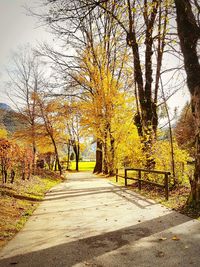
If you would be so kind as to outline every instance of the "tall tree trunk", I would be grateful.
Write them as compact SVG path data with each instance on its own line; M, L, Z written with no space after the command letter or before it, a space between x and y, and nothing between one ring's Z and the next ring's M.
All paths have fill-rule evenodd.
M191 95L191 99L192 113L194 117L196 131L195 134L195 144L196 142L195 151L195 165L194 176L191 180L191 193L188 199L188 204L195 207L200 207L200 66L197 51L198 40L200 40L200 28L197 24L192 8L191 4L189 0L175 0L177 19L178 33L180 41L181 48L184 58L184 63L187 76L187 82L189 90Z
M103 159L102 144L101 140L99 139L97 139L96 154L96 162L93 172L96 173L101 173L102 171L103 163L102 165Z
M32 165L33 165L32 169L32 173L34 176L36 167L35 161L36 155L36 148L35 141L33 141L32 148L33 152L33 156Z
M56 160L55 161L55 169L57 165L58 167L58 169L60 173L61 176L62 174L62 170L60 162L57 148L56 143L52 135L51 138L54 148L55 156Z
M159 1L151 1L155 3L154 4L151 11L148 16L148 4L144 2L144 13L143 13L145 24L145 62L144 66L145 70L143 75L142 65L140 57L139 46L137 38L135 16L132 10L136 3L129 0L127 0L129 21L129 29L127 33L127 44L131 47L133 55L134 73L135 82L137 86L138 109L136 118L136 122L138 133L141 137L142 142L144 147L144 152L146 156L146 167L150 169L155 168L155 160L153 159L151 149L153 144L156 137L157 128L158 124L156 99L153 100L152 92L153 72L152 67L153 45L153 32L155 27L155 23L159 5Z
M5 167L4 168L4 172L3 170L4 178L4 182L7 183L7 171Z
M73 149L75 154L76 167L76 171L79 171L79 163L80 149L80 145L75 143L74 141Z
M195 120L196 131L195 142L195 166L194 175L193 179L190 180L191 188L191 193L188 200L188 204L192 206L194 206L200 208L200 85L198 86L196 86L194 94L192 96L192 105L193 113Z
M35 114L34 114L35 112L35 104L34 102L33 112L34 116L33 116L31 124L32 130L31 128L32 132L32 151L33 155L32 164L32 172L33 176L35 174L36 166L36 148L35 133Z
M1 170L2 184L4 184L5 183L4 178L3 165L3 161L1 159Z
M107 130L106 128L105 133L103 147L103 173L107 175L108 173L108 155L107 140L107 133L108 135Z
M14 183L15 173L15 172L12 168L10 176L10 181L12 185Z
M115 140L111 134L110 136L110 152L111 156L109 170L109 176L110 176L114 175L115 171L114 172L115 166Z
M68 139L67 148L67 170L69 170L70 160L70 145L71 147L70 142Z
M34 175L35 174L36 166L35 159L36 161L36 146L35 139L32 144L33 157L32 162L32 174Z
M109 128L110 142L110 154L111 154L109 166L109 176L110 176L114 175L115 171L114 168L115 170L115 140L111 132L110 126Z
M31 165L32 164L28 163L28 167L27 180L29 180L31 176Z

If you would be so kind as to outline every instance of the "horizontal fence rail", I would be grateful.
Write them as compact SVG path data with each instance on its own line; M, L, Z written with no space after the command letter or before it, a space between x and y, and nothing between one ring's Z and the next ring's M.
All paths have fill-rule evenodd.
M125 181L125 185L126 187L128 183L126 182L129 180L133 180L138 181L138 187L140 191L142 188L142 183L151 184L153 185L164 189L166 201L167 200L169 199L169 177L171 173L166 171L153 170L134 168L129 168L129 167L124 169L124 176L120 175L119 174L118 169L116 169L116 182L118 182L118 177L123 178ZM160 184L155 182L150 182L152 181L142 179L142 173L153 173L157 174L164 175L164 184ZM128 177L128 171L136 171L138 174L138 176L134 178L132 177Z

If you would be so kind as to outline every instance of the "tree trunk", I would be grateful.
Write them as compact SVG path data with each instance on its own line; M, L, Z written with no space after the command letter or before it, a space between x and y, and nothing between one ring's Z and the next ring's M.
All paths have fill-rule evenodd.
M2 161L1 166L2 170L1 168L2 179L2 183L5 183L4 172L4 163Z
M33 108L33 112L32 116L33 115L31 123L32 139L32 151L33 155L32 164L32 172L33 176L35 174L36 166L35 162L36 158L36 142L35 138L36 140L35 135L35 99L34 101Z
M29 180L31 176L31 165L32 164L28 163L28 167L27 180Z
M146 155L146 168L151 169L155 169L155 161L152 155L152 145L156 139L158 122L157 109L156 103L152 100L151 93L151 87L150 85L152 81L147 82L148 86L146 85L144 89L144 86L142 76L142 72L140 64L139 54L137 45L135 45L136 40L134 38L134 42L132 43L132 47L134 58L134 75L136 80L138 91L139 104L137 112L134 119L137 127L138 133L141 138L141 141L143 145L144 154ZM150 80L149 74L147 75Z
M33 155L32 166L32 173L34 176L36 167L35 161L36 157L36 146L35 141L33 141L32 146Z
M109 176L113 176L115 172L114 168L115 170L115 140L111 133L111 131L109 128L110 138L110 154L111 154L109 170Z
M78 145L74 144L73 147L73 148L75 155L76 167L76 171L79 171L79 161L80 151L80 147L78 143Z
M56 165L57 167L58 165L58 169L60 173L61 176L62 174L62 170L60 162L57 148L54 138L51 136L51 138L54 148L55 155L56 159L55 164L55 169L57 169Z
M49 154L47 154L45 158L46 162L48 166L48 169L51 170L51 155Z
M69 170L70 160L70 141L68 141L67 146L67 170Z
M135 25L135 16L133 15L131 1L127 1L128 5L129 23L129 31L127 35L127 44L131 47L133 55L134 73L135 82L137 86L138 107L136 119L136 125L138 130L138 134L141 136L141 140L144 146L144 152L146 156L146 167L149 169L155 168L155 160L153 159L151 149L153 144L156 137L157 128L158 124L156 99L152 100L152 90L153 74L152 67L153 45L153 33L155 25L156 16L158 11L159 1L154 1L154 5L150 15L145 14L148 9L145 3L144 9L145 31L145 62L144 66L145 70L143 75L142 65L140 57L139 46L137 38L136 30Z
M7 171L5 167L3 172L4 176L4 182L7 183Z
M106 128L105 133L103 147L103 173L107 175L108 173L108 156L107 152L108 154L107 141L107 130Z
M191 192L187 202L190 206L196 207L200 208L200 85L196 87L195 90L194 94L192 96L192 106L193 114L195 121L196 130L195 141L195 167L193 179L190 180L191 188Z
M191 191L190 195L188 199L188 205L195 207L200 207L200 66L197 51L198 40L200 40L200 28L197 24L192 8L191 4L189 0L175 0L177 19L178 33L180 41L181 48L184 58L184 63L187 76L187 82L189 90L191 95L191 99L192 113L194 117L196 133L195 131L195 165L194 176L191 180Z
M25 171L23 169L22 176L22 180L25 180Z
M97 139L96 155L96 163L94 168L93 173L101 173L102 171L103 163L102 165L103 158L102 147L102 143L100 139Z
M14 183L15 173L15 172L12 168L10 176L11 185L12 184Z

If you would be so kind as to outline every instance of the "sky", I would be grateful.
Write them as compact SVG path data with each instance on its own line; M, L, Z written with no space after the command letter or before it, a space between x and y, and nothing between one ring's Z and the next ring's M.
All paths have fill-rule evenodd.
M24 9L24 5L32 6L35 0L0 0L0 34L1 38L0 47L0 102L4 102L8 104L12 105L12 103L7 96L5 92L5 83L8 79L7 73L6 69L9 68L12 55L12 52L16 51L19 46L23 46L29 43L33 46L36 46L38 42L46 41L51 40L50 34L43 28L38 25L37 19L26 15L26 10Z
M10 68L10 60L12 56L12 51L16 51L18 47L29 43L33 46L36 46L39 42L46 41L51 42L52 36L47 32L45 28L39 27L37 19L33 17L25 15L27 13L23 7L24 5L33 6L36 1L41 2L40 0L0 0L0 34L1 38L0 47L0 101L8 104L12 106L12 103L5 93L5 84L8 79L6 68ZM174 108L178 107L180 111L184 104L189 98L189 96L187 88L182 88L184 89L176 94L170 99L168 103L171 108L171 112L173 113Z

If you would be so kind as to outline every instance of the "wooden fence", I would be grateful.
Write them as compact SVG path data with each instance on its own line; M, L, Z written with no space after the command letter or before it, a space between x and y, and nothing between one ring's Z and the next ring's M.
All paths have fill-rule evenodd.
M154 170L141 169L135 168L125 168L124 171L124 176L120 175L119 176L118 169L116 169L116 182L118 182L118 177L125 179L125 186L127 186L127 181L130 180L134 180L138 181L138 187L140 191L142 188L142 183L152 184L153 185L164 189L166 201L167 200L169 199L169 175L171 174L170 172ZM157 174L164 175L164 184L161 184L142 179L142 173L153 173ZM138 174L138 176L134 178L132 177L128 177L128 171L136 171Z

